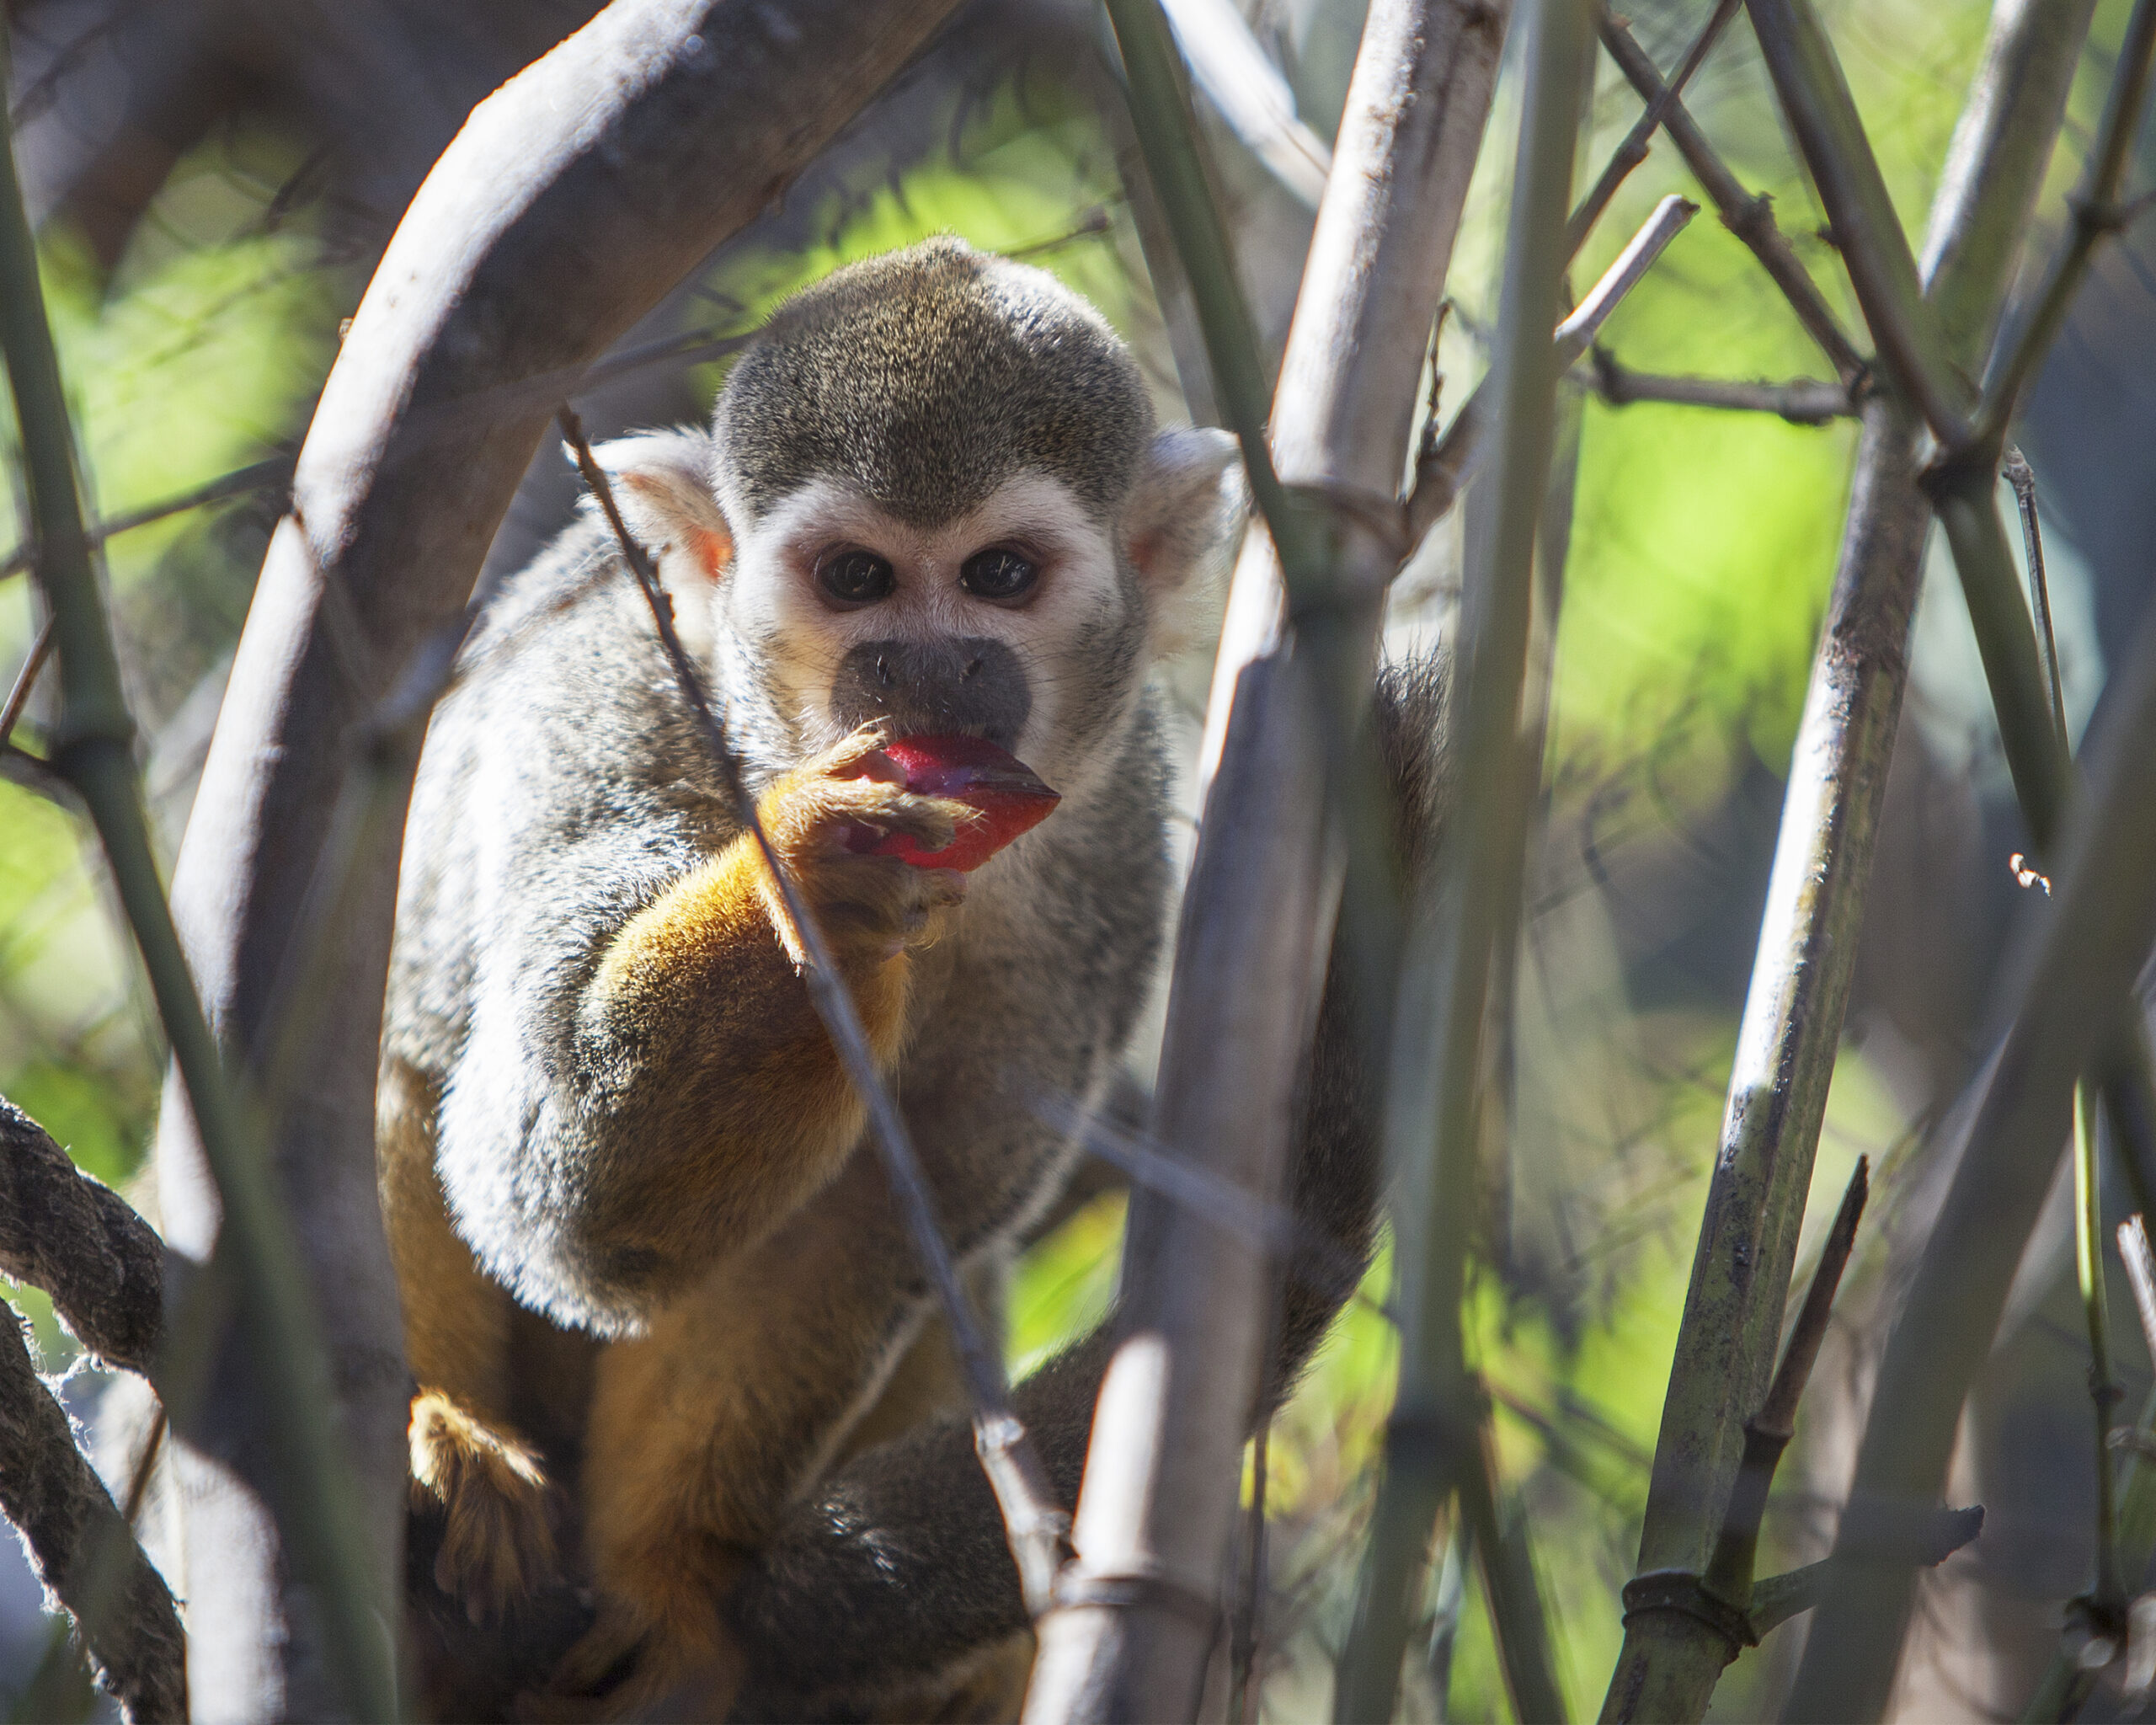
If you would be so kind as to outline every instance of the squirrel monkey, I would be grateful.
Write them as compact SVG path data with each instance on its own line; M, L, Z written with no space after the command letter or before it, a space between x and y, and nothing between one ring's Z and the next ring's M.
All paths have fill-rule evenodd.
M502 1621L562 1577L589 1583L598 1616L560 1675L564 1686L631 1705L691 1682L740 1680L724 1604L760 1550L845 1458L959 1403L928 1287L873 1156L857 1153L865 1121L781 937L760 862L730 809L610 532L587 518L506 587L467 647L467 674L434 718L411 808L382 1049L378 1134L380 1179L417 1384L410 1433L415 1509L432 1530L432 1580L478 1620ZM1163 765L1145 675L1233 513L1224 434L1155 427L1135 363L1098 314L1046 275L942 238L842 270L786 304L730 373L710 428L630 437L599 451L749 770L763 826L820 922L915 1139L951 1247L974 1284L993 1291L1020 1236L1054 1201L1076 1151L1043 1099L1100 1105L1148 991L1170 888ZM1048 820L968 875L848 848L863 827L939 848L968 809L905 788L879 753L886 738L956 732L1000 744L1062 794ZM563 1352L526 1345L535 1328L598 1338L586 1396Z

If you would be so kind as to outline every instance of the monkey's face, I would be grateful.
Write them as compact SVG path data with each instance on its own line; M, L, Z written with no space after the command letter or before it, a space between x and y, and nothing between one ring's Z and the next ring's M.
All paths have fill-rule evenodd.
M1122 729L1171 606L1189 579L1188 557L1177 558L1154 519L1170 501L1160 483L1138 486L1120 519L1102 520L1058 478L1036 472L1012 475L965 513L926 524L900 517L834 477L816 478L771 509L740 539L717 601L728 687L760 708L794 752L813 754L864 723L883 720L898 734L964 733L985 737L1011 750L1068 795L1079 793L1107 739ZM1160 473L1186 516L1204 515L1209 541L1220 518L1218 451L1172 439Z
M1021 471L996 483L976 505L939 520L893 510L839 475L817 475L769 505L738 534L728 522L750 512L712 489L709 445L699 433L657 434L602 450L638 537L654 547L686 639L712 665L735 736L758 768L781 772L871 720L888 723L894 734L971 734L1009 749L1067 797L1081 796L1108 766L1150 665L1190 597L1195 569L1219 542L1228 518L1222 475L1233 446L1222 433L1178 430L1153 438L1118 510L1107 515L1051 473Z
M716 406L712 431L642 437L600 452L616 473L638 535L656 548L686 633L700 635L744 750L765 771L781 771L873 719L899 734L972 733L1011 749L1069 799L1108 769L1150 662L1225 523L1222 475L1234 446L1219 432L1155 432L1137 365L1100 315L1050 276L943 237L838 271L789 301L737 363Z

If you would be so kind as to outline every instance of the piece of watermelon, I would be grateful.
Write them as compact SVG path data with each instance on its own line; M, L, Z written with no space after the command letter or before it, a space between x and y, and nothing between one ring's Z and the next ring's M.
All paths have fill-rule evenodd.
M977 736L953 734L899 737L884 745L880 753L899 769L909 792L964 802L982 818L960 827L951 843L939 852L922 849L910 836L859 826L848 839L846 847L859 853L895 857L915 867L969 872L1051 814L1060 797L1021 761L998 745Z

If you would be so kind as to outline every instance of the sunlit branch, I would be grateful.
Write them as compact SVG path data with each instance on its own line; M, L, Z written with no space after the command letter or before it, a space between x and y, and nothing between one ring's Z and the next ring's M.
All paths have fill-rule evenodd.
M1598 344L1592 351L1588 366L1572 374L1611 407L1657 403L1772 414L1793 424L1819 426L1856 413L1848 389L1840 384L1810 379L1776 382L1662 375L1634 371L1623 365Z
M1574 211L1567 224L1566 239L1568 255L1575 255L1623 182L1646 157L1654 133L1662 126L1698 68L1743 0L1719 0L1715 10L1670 80L1657 94L1648 99L1644 112L1610 158L1597 183Z
M1854 386L1868 369L1818 288L1775 223L1769 197L1748 193L1732 173L1679 100L1669 104L1662 126L1726 227L1752 251L1844 382ZM1652 105L1659 100L1665 88L1652 61L1625 25L1604 11L1600 29L1604 48L1643 99Z

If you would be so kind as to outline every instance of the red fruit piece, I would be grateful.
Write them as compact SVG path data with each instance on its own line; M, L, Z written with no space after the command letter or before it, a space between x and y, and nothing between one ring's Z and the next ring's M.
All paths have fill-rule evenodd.
M881 753L903 772L905 788L915 793L960 801L974 809L980 819L960 826L951 843L940 851L925 851L909 836L861 829L847 847L860 853L895 857L915 867L969 872L1049 814L1061 798L1027 766L1001 746L974 735L902 736L884 745Z

